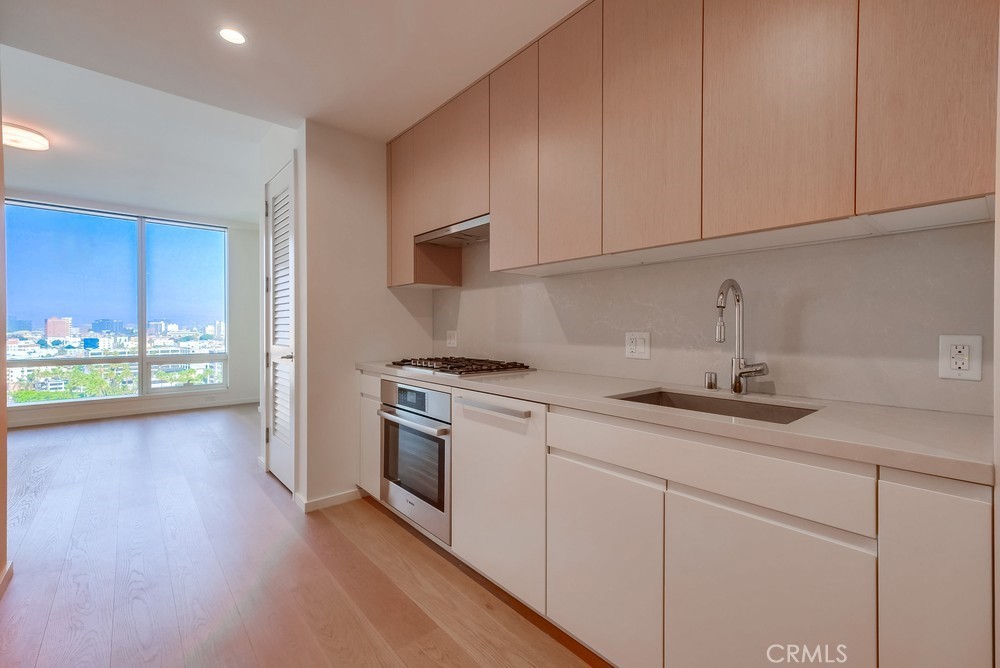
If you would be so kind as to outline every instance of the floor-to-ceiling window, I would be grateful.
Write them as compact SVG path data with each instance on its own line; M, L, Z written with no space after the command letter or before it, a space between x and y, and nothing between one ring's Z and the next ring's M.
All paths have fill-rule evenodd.
M227 232L221 228L15 201L5 202L7 257L7 403L11 405L223 389L227 386Z

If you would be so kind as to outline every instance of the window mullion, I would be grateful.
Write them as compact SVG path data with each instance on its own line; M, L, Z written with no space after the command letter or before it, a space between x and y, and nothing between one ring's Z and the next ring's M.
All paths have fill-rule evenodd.
M138 302L137 307L138 321L137 326L139 363L138 367L139 395L148 395L151 389L149 368L147 362L147 322L146 303L147 290L146 281L147 276L146 265L146 217L138 216L138 277L137 286Z

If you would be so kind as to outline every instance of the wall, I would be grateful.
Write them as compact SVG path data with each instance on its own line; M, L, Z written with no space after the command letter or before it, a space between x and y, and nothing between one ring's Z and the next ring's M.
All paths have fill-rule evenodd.
M387 290L386 153L384 144L307 120L304 130L304 173L297 176L305 182L304 200L300 200L296 245L298 289L296 372L299 396L298 431L299 461L296 500L308 510L355 497L358 461L358 395L354 365L359 360L387 359L412 354L429 354L432 347L432 295L425 290Z
M540 368L642 379L658 382L701 385L705 370L717 371L721 382L728 378L735 331L733 308L726 309L728 342L715 344L716 292L724 278L739 280L745 296L746 358L770 365L770 375L751 387L751 391L990 415L993 401L993 223L906 234L541 279L488 272L488 248L483 244L465 249L463 288L437 290L434 296L434 353L476 355L525 361ZM982 334L985 348L982 383L937 379L939 334ZM624 331L651 331L651 360L624 360ZM459 348L444 347L448 329L458 329Z
M6 402L0 402L0 451L0 527L7 527L7 419ZM5 239L4 207L0 206L0 312L6 313L6 275L5 262L6 254L4 245ZM7 561L7 533L4 529L0 534L0 597L5 592L13 571L12 564ZM0 204L4 199L4 161L2 148L0 148ZM4 385L4 396L6 396L6 356L1 356L0 361L0 377ZM0 116L2 116L2 100L0 100Z
M229 320L227 333L229 349L229 401L236 403L258 403L260 398L259 370L261 366L259 325L260 319L259 289L261 270L258 240L259 230L254 228L231 227L228 234L229 252L228 280L229 292Z

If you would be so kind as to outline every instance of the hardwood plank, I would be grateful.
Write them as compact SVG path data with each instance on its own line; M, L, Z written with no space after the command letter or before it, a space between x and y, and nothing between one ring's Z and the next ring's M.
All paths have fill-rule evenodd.
M117 547L111 665L123 667L165 665L182 665L183 653L163 539L158 520L159 514L158 507L154 504L145 506L133 506L121 509L118 522Z
M453 638L440 628L436 628L427 634L417 639L400 649L399 654L407 666L417 668L439 666L460 668L476 664L472 657L459 646Z
M472 590L481 591L481 587L442 557L413 537L391 520L375 511L364 501L357 501L321 511L339 528L382 570L458 643L473 659L476 665L522 665L577 666L585 664L555 640L540 634L522 617L492 596L480 598L476 603L465 592Z
M245 560L250 552L260 561L262 570L279 569L282 576L275 578L261 577L261 584L270 588L272 595L287 601L300 620L301 626L308 627L332 665L371 666L397 666L402 665L387 642L325 567L322 561L280 511L278 505L288 510L293 520L322 519L320 515L304 516L292 503L286 489L274 479L255 468L250 476L214 461L213 466L199 472L205 483L223 488L240 499L236 512L243 514L245 535L234 538L213 532L212 537L221 561L225 562L233 544L248 541L254 546L229 557L235 560L240 553ZM398 615L391 609L377 619L392 623ZM274 501L261 486L269 486L275 493ZM397 604L405 621L408 610ZM371 586L375 581L369 577L365 584ZM338 560L345 555L332 552Z
M286 518L321 561L352 600L393 648L402 647L433 630L435 623L396 583L321 513L303 515L288 507Z
M0 666L33 666L38 655L69 546L78 509L83 493L83 483L71 487L65 486L46 494L16 555L12 557L15 561L15 575L0 602Z
M94 437L100 439L99 452L91 467L77 514L70 542L49 617L36 665L60 667L70 665L81 667L110 665L113 615L118 513L118 460L114 453L114 429L104 429L102 424L84 438Z
M234 599L260 664L266 666L326 666L331 665L308 627L298 613L293 600L276 582L285 576L284 552L295 550L293 545L285 546L280 538L268 545L257 530L246 532L211 533L212 542L221 567L233 592Z
M220 666L240 667L258 665L256 656L228 585L218 562L186 478L157 480L156 486L161 525L186 665L211 667Z
M15 554L29 527L66 452L66 448L42 441L34 442L23 432L15 432L8 434L8 460L7 551L9 555Z

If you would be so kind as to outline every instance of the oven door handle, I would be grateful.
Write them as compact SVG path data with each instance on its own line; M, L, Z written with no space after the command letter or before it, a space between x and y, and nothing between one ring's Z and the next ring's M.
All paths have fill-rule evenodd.
M449 434L450 428L445 427L441 428L430 427L406 420L393 413L378 408L377 415L386 420L414 430L424 434L436 437L444 436Z

